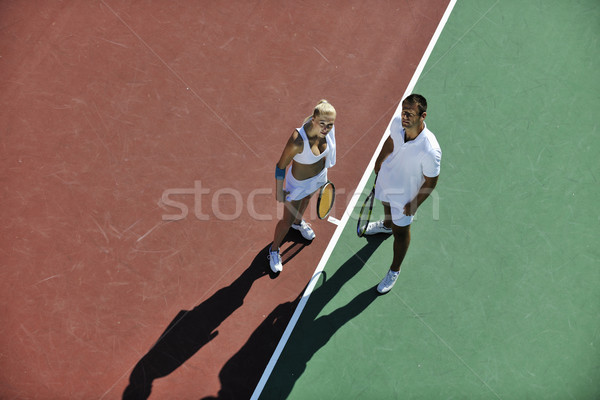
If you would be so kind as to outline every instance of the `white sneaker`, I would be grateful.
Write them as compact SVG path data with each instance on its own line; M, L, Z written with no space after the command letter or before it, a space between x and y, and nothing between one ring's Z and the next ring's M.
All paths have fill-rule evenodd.
M384 222L385 221L382 220L374 222L368 224L366 230L364 234L367 235L372 235L380 233L391 234L392 234L392 229L384 226Z
M313 240L316 236L309 224L308 224L303 220L301 220L300 224L292 224L291 227L299 231L300 231L301 235L307 240Z
M392 271L390 269L384 278L379 284L377 287L377 291L382 294L384 294L390 291L396 282L398 278L400 272L398 271Z
M281 259L279 251L279 249L276 251L272 251L270 247L269 251L268 260L269 258L270 266L271 270L275 273L281 272L283 268L282 266Z

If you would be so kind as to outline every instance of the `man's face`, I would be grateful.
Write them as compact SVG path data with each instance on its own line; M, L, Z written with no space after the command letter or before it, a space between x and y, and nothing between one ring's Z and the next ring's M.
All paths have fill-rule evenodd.
M419 113L418 107L416 104L412 104L402 103L402 110L401 114L402 120L402 125L405 129L418 128L422 123L426 115L426 111L422 114Z

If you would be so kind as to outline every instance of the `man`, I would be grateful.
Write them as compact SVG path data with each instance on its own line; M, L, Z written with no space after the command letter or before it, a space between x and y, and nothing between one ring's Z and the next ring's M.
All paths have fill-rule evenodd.
M402 103L402 111L399 117L394 118L390 127L390 135L384 144L375 164L375 171L377 177L375 197L383 203L385 220L369 223L365 234L370 235L380 233L393 234L394 238L392 263L390 269L377 288L378 292L384 294L391 290L399 276L401 265L410 243L410 227L417 209L429 196L435 187L440 173L441 149L434 134L428 130L425 123L427 102L423 95L411 94Z

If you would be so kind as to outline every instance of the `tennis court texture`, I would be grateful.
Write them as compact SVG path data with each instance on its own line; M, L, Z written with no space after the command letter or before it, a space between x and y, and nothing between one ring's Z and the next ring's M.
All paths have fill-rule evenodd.
M3 198L0 375L0 399L447 399L596 399L600 397L600 298L597 130L600 6L596 1L548 2L441 0L418 2L233 2L226 7L207 3L102 1L53 3L5 2L0 5L0 52ZM404 94L418 92L428 99L427 125L436 135L443 152L441 176L434 194L421 206L412 227L412 241L398 282L389 294L379 296L374 288L390 267L393 238L384 236L356 237L356 215L374 180L372 161ZM266 256L279 211L273 195L273 166L291 132L320 98L328 98L337 109L338 164L328 174L337 189L332 222L316 219L314 199L308 215L318 237L311 244L291 233L283 247L284 270L277 276L268 273ZM376 201L374 218L383 212Z

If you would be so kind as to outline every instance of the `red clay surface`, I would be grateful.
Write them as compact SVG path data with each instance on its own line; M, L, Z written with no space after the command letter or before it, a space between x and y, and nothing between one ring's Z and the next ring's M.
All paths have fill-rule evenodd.
M288 137L321 97L329 99L337 109L338 163L329 173L339 192L333 216L339 217L363 173L449 1L443 0L421 2L269 1L193 2L185 1L6 1L0 3L0 83L2 146L1 302L0 397L6 399L116 399L122 396L131 378L131 398L145 398L152 382L152 399L245 398L252 392L294 308L294 303L310 278L336 226L311 218L318 238L310 245L288 241L283 274L270 278L264 250L272 240L277 205L272 193L274 166ZM180 214L184 204L188 211L186 218L171 222L163 216ZM163 332L168 332L151 352Z

